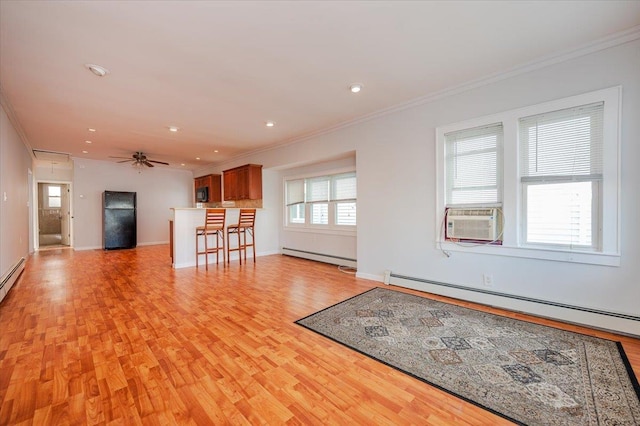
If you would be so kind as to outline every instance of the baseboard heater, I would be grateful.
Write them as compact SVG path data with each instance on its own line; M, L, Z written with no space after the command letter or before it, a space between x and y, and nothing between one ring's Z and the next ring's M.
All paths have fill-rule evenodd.
M516 295L489 290L469 287L448 283L390 273L389 278L389 284L432 293L502 308L507 310L523 312L538 316L561 320L636 336L640 335L640 316L607 311Z
M9 272L3 276L0 282L0 300L1 302L14 284L24 269L26 260L23 256L12 268L10 268Z
M326 254L290 248L284 247L282 249L282 254L290 256L303 258L341 266L346 266L356 268L357 266L357 260L345 257Z

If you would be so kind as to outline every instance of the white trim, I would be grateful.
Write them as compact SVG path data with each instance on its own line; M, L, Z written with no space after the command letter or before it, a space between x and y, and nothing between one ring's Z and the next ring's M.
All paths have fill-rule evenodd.
M378 282L384 282L384 276L382 275L372 274L357 272L356 275L357 278L365 279Z
M319 225L315 225L315 227L304 227L300 225L292 225L283 227L283 231L287 232L310 233L331 235L344 236L351 236L355 237L357 234L356 226L342 226L348 228L354 228L352 229L341 229L331 228Z
M621 186L620 155L621 109L622 86L616 86L583 94L538 104L438 127L436 129L436 198L435 202L436 210L435 232L437 248L447 251L469 252L487 254L612 266L620 266L620 190ZM519 169L518 119L522 117L599 102L605 102L603 127L604 135L603 160L602 219L602 252L589 252L573 251L551 248L522 247L521 224L522 194ZM503 215L505 219L502 246L464 246L444 241L444 234L442 230L445 208L446 183L445 170L445 153L444 134L457 130L491 124L502 121L504 132L502 166Z
M335 265L348 267L357 268L357 260L345 259L333 256L329 254L316 253L303 250L299 250L292 248L287 248L283 247L281 255L283 255L317 261L321 262Z
M558 249L546 248L521 247L501 245L486 245L478 244L466 246L462 243L457 244L452 242L444 241L435 243L435 249L447 251L450 256L454 252L470 253L534 259L587 264L616 267L620 266L620 255L616 253L577 251L571 251Z
M69 209L69 245L65 247L74 248L74 242L75 238L74 231L74 214L73 191L73 182L71 181L48 179L42 180L36 179L34 182L33 200L32 201L34 205L33 213L34 229L34 251L38 251L40 249L39 238L40 234L39 225L39 211L40 207L39 202L39 184L53 184L68 185L69 197L68 195Z

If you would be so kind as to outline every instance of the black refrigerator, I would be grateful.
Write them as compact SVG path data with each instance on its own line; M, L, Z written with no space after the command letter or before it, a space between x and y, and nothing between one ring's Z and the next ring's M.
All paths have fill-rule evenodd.
M136 247L137 243L136 210L136 192L103 191L103 245L105 250L132 248Z

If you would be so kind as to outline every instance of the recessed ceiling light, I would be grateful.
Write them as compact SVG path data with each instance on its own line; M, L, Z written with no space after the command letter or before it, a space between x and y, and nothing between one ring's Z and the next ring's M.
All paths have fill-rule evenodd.
M196 157L196 160L200 160L200 157Z
M169 131L173 132L177 132L179 131L179 127L174 126L170 126L168 127Z
M265 127L273 127L275 126L275 122L273 121L266 121L265 125L267 126Z
M218 153L219 151L218 150L214 150L214 153Z
M185 163L181 163L181 166L185 166Z
M85 64L85 67L88 69L97 76L102 77L110 73L109 72L106 68L105 68L99 65L91 64Z
M84 154L88 154L88 151L84 150L81 152Z
M357 93L361 91L363 87L363 85L359 83L353 83L349 88L352 93Z
M94 128L88 128L88 131L91 132L96 132L96 129Z
M85 142L86 144L90 144L93 142L89 140L86 140Z

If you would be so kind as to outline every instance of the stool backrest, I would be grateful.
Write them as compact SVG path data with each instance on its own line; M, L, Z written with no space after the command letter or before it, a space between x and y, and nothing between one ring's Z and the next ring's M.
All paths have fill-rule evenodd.
M240 209L239 215L238 226L247 228L250 227L254 227L256 211L256 209Z
M227 209L219 208L217 209L207 209L206 212L205 229L223 229L225 224L226 210Z

